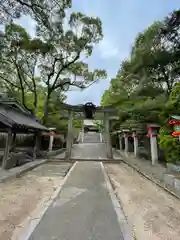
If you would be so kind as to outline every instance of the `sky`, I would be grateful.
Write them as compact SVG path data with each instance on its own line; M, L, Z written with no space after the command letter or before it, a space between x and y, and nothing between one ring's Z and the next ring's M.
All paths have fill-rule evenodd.
M73 6L72 5L73 11L79 11L92 16L97 16L101 19L103 27L104 38L94 49L92 56L87 61L91 69L99 68L107 70L108 80L102 80L83 91L72 91L68 93L67 103L72 104L83 104L86 102L92 102L96 105L100 105L101 97L109 85L111 78L115 77L123 60L129 57L131 47L138 33L142 31L154 22L154 21L161 20L175 9L180 8L180 0L115 0L72 0ZM31 19L25 21L21 18L20 22L24 27L32 33L35 25Z

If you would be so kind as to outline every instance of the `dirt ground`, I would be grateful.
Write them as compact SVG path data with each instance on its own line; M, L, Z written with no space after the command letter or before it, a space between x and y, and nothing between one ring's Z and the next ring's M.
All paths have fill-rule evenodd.
M134 232L137 240L180 240L180 201L161 189L157 186L141 176L131 168L125 164L121 163L116 165L111 164L107 164L106 167L107 172L115 188L115 191L120 201L122 207L127 218L129 225L132 226Z
M11 239L12 234L16 227L26 218L30 215L32 211L36 209L37 205L41 203L42 204L46 202L50 199L54 192L62 183L63 177L56 174L45 174L40 174L42 169L41 165L36 172L30 172L22 177L5 183L0 183L0 240L7 240ZM49 172L44 169L49 166L43 167L43 172Z

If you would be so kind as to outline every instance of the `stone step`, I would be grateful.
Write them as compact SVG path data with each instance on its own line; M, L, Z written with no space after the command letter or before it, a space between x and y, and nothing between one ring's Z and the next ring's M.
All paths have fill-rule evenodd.
M123 161L120 159L84 159L86 158L82 159L74 159L76 158L67 159L55 158L57 159L53 159L49 162L55 163L57 162L61 163L65 162L63 163L68 162L77 162L75 161L82 162L96 162L111 163L117 163L117 164Z

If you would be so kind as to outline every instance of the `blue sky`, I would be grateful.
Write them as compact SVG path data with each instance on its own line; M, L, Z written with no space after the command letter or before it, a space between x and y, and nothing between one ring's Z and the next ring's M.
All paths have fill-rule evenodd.
M180 0L150 0L152 1L144 0L80 0L72 0L73 4L73 11L80 11L93 16L98 16L102 21L103 26L104 38L99 45L95 47L92 56L87 60L91 68L98 68L105 69L108 74L108 80L103 80L82 92L80 91L68 92L68 103L73 104L82 104L88 101L91 101L97 105L99 105L104 90L108 88L110 79L115 76L120 66L122 60L128 57L133 43L137 34L153 23L154 21L163 19L170 12L180 7ZM29 31L33 31L34 24L31 20L24 22Z

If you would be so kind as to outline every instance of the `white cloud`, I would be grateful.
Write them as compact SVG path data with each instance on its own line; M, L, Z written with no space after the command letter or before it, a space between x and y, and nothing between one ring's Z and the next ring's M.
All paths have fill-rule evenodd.
M30 16L23 16L19 19L15 20L15 22L25 28L28 33L29 33L31 37L35 37L36 23Z
M105 38L98 44L98 48L97 46L99 52L101 55L101 57L106 59L107 58L119 58L120 54L119 48L113 43L114 42L109 39Z

